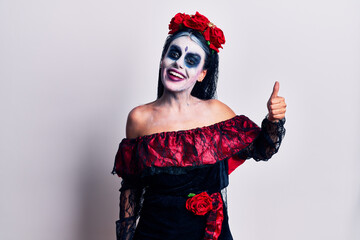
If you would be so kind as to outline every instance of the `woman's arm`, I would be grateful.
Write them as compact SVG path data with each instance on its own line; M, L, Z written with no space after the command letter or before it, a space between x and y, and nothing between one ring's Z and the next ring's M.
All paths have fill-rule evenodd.
M116 232L117 240L131 240L134 235L136 227L136 221L139 215L139 212L141 208L142 203L142 199L143 189L137 184L133 185L132 181L124 180L122 182L122 186L120 190L120 205L119 203L120 210L119 219L116 223Z
M272 122L267 117L262 121L260 134L258 136L248 147L246 152L247 157L253 158L257 161L270 159L275 153L277 153L283 138L285 134L285 127L284 129L285 118Z
M120 189L120 201L119 206L120 208L119 219L116 223L116 232L117 240L131 240L134 235L136 227L136 221L139 216L139 212L141 208L142 204L143 187L141 185L139 179L122 179L122 185ZM139 136L140 129L142 125L141 120L141 111L139 111L139 108L134 108L129 114L127 119L126 130L126 138L135 138Z
M144 107L142 106L137 106L130 111L127 118L126 129L126 138L136 138L142 135L143 128L147 127L146 126L145 121L145 114Z
M245 149L239 155L241 159L253 158L258 161L261 160L267 160L271 158L271 156L277 152L280 146L282 140L285 134L285 127L284 129L286 107L285 98L278 96L279 88L279 83L275 82L272 93L267 104L268 111L269 111L267 116L262 122L261 126L261 130L257 138ZM213 109L216 114L216 116L220 117L219 121L235 116L235 114L228 106L221 102L217 100L213 100L212 103Z
M276 81L274 85L272 93L268 101L267 106L269 112L266 118L262 121L260 134L248 148L249 157L251 157L258 161L261 160L267 160L271 158L271 156L277 152L280 146L282 140L285 134L285 127L284 129L286 107L285 98L278 96L279 88L279 83Z

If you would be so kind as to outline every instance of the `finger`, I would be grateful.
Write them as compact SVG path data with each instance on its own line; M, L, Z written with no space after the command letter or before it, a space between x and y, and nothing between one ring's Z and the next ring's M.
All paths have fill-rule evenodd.
M272 93L270 98L274 98L278 96L279 88L279 83L277 80L274 85Z
M285 102L285 98L277 96L278 97L270 98L269 100L270 104L277 104L283 102Z
M280 114L284 114L286 111L286 109L284 108L279 109L271 110L270 113L275 116L276 115Z
M285 116L285 114L276 114L278 115L273 115L272 118L276 120L280 120L284 118Z
M285 108L286 108L287 105L286 104L284 101L279 101L281 102L270 104L269 107L270 105L270 109Z

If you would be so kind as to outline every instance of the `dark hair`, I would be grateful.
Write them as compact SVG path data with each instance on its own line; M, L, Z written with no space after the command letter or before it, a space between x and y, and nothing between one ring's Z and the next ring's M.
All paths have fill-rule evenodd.
M205 78L201 82L197 81L192 90L191 95L200 99L212 99L216 97L216 93L218 74L218 66L219 60L217 52L209 48L206 41L201 33L193 29L188 28L184 28L173 34L168 36L165 42L161 56L161 60L163 59L172 41L179 37L186 35L194 36L196 38L191 38L194 40L203 48L206 54L205 61L203 69L207 71ZM164 87L161 80L161 66L159 69L158 87L157 98L161 97L164 91Z

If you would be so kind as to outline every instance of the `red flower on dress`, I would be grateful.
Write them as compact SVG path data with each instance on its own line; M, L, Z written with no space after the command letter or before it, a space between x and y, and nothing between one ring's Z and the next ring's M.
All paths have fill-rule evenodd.
M203 192L201 193L196 195L190 198L186 201L186 209L192 212L196 215L204 215L213 209L212 201L213 201L211 197L205 192Z
M174 16L171 20L169 27L169 34L173 34L184 27L190 28L199 31L203 35L205 40L208 42L209 48L219 52L219 48L223 48L221 45L225 43L225 38L223 33L221 29L217 27L212 23L203 15L198 12L194 15L188 15L183 13L179 13Z

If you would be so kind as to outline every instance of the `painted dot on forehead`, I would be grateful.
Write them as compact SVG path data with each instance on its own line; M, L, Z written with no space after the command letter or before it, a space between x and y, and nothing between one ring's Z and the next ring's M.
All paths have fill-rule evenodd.
M188 49L188 46L186 46L185 51L186 53Z

